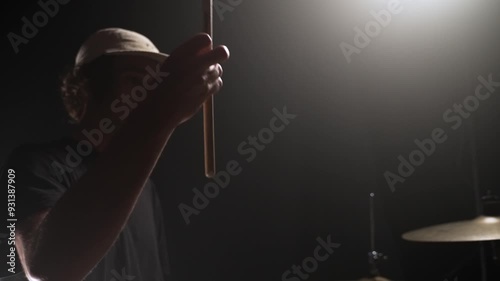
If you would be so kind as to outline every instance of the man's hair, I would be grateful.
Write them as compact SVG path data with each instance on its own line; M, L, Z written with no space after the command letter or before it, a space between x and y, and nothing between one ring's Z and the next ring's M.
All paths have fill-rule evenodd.
M81 122L86 113L87 107L90 101L100 103L111 89L113 77L113 61L114 57L104 55L89 63L78 67L73 67L63 74L60 89L62 100L66 110L70 118L77 123Z

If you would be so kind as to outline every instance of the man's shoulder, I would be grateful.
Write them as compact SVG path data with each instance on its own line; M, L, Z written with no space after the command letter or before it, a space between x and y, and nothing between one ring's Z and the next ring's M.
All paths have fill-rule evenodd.
M12 149L5 160L4 159L4 164L8 163L11 164L21 164L25 166L28 166L36 164L41 164L48 161L49 162L64 155L65 147L72 144L71 138L64 137L61 138L43 142L27 142L19 145Z
M27 142L19 145L12 149L6 158L2 162L0 166L0 177L6 169L12 169L27 177L28 175L32 175L46 179L51 181L60 183L69 180L64 178L65 175L74 170L67 169L66 160L66 147L72 145L73 141L68 138L65 137L43 142Z

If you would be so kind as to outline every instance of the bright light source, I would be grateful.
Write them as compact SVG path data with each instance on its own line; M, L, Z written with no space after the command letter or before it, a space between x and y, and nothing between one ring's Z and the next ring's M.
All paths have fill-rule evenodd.
M494 217L485 217L484 220L485 223L494 224L494 223L498 223L500 220L498 218Z

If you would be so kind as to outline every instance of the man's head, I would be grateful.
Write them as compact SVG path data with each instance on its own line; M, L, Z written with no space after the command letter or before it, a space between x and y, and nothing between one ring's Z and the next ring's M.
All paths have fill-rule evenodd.
M69 115L76 123L80 123L89 114L101 111L105 107L109 109L111 102L123 93L128 94L136 84L140 82L141 76L145 75L145 70L148 66L154 69L156 64L163 62L169 56L160 52L149 39L138 33L118 28L106 28L98 31L89 37L81 47L76 57L75 65L63 78L61 89L62 100Z

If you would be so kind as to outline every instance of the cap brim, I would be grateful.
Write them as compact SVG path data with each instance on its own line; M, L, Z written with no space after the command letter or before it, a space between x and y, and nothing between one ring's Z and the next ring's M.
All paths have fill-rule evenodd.
M106 55L111 55L130 56L141 56L150 58L158 62L163 63L169 56L168 54L162 53L158 53L142 51L116 51L112 52L106 53Z

